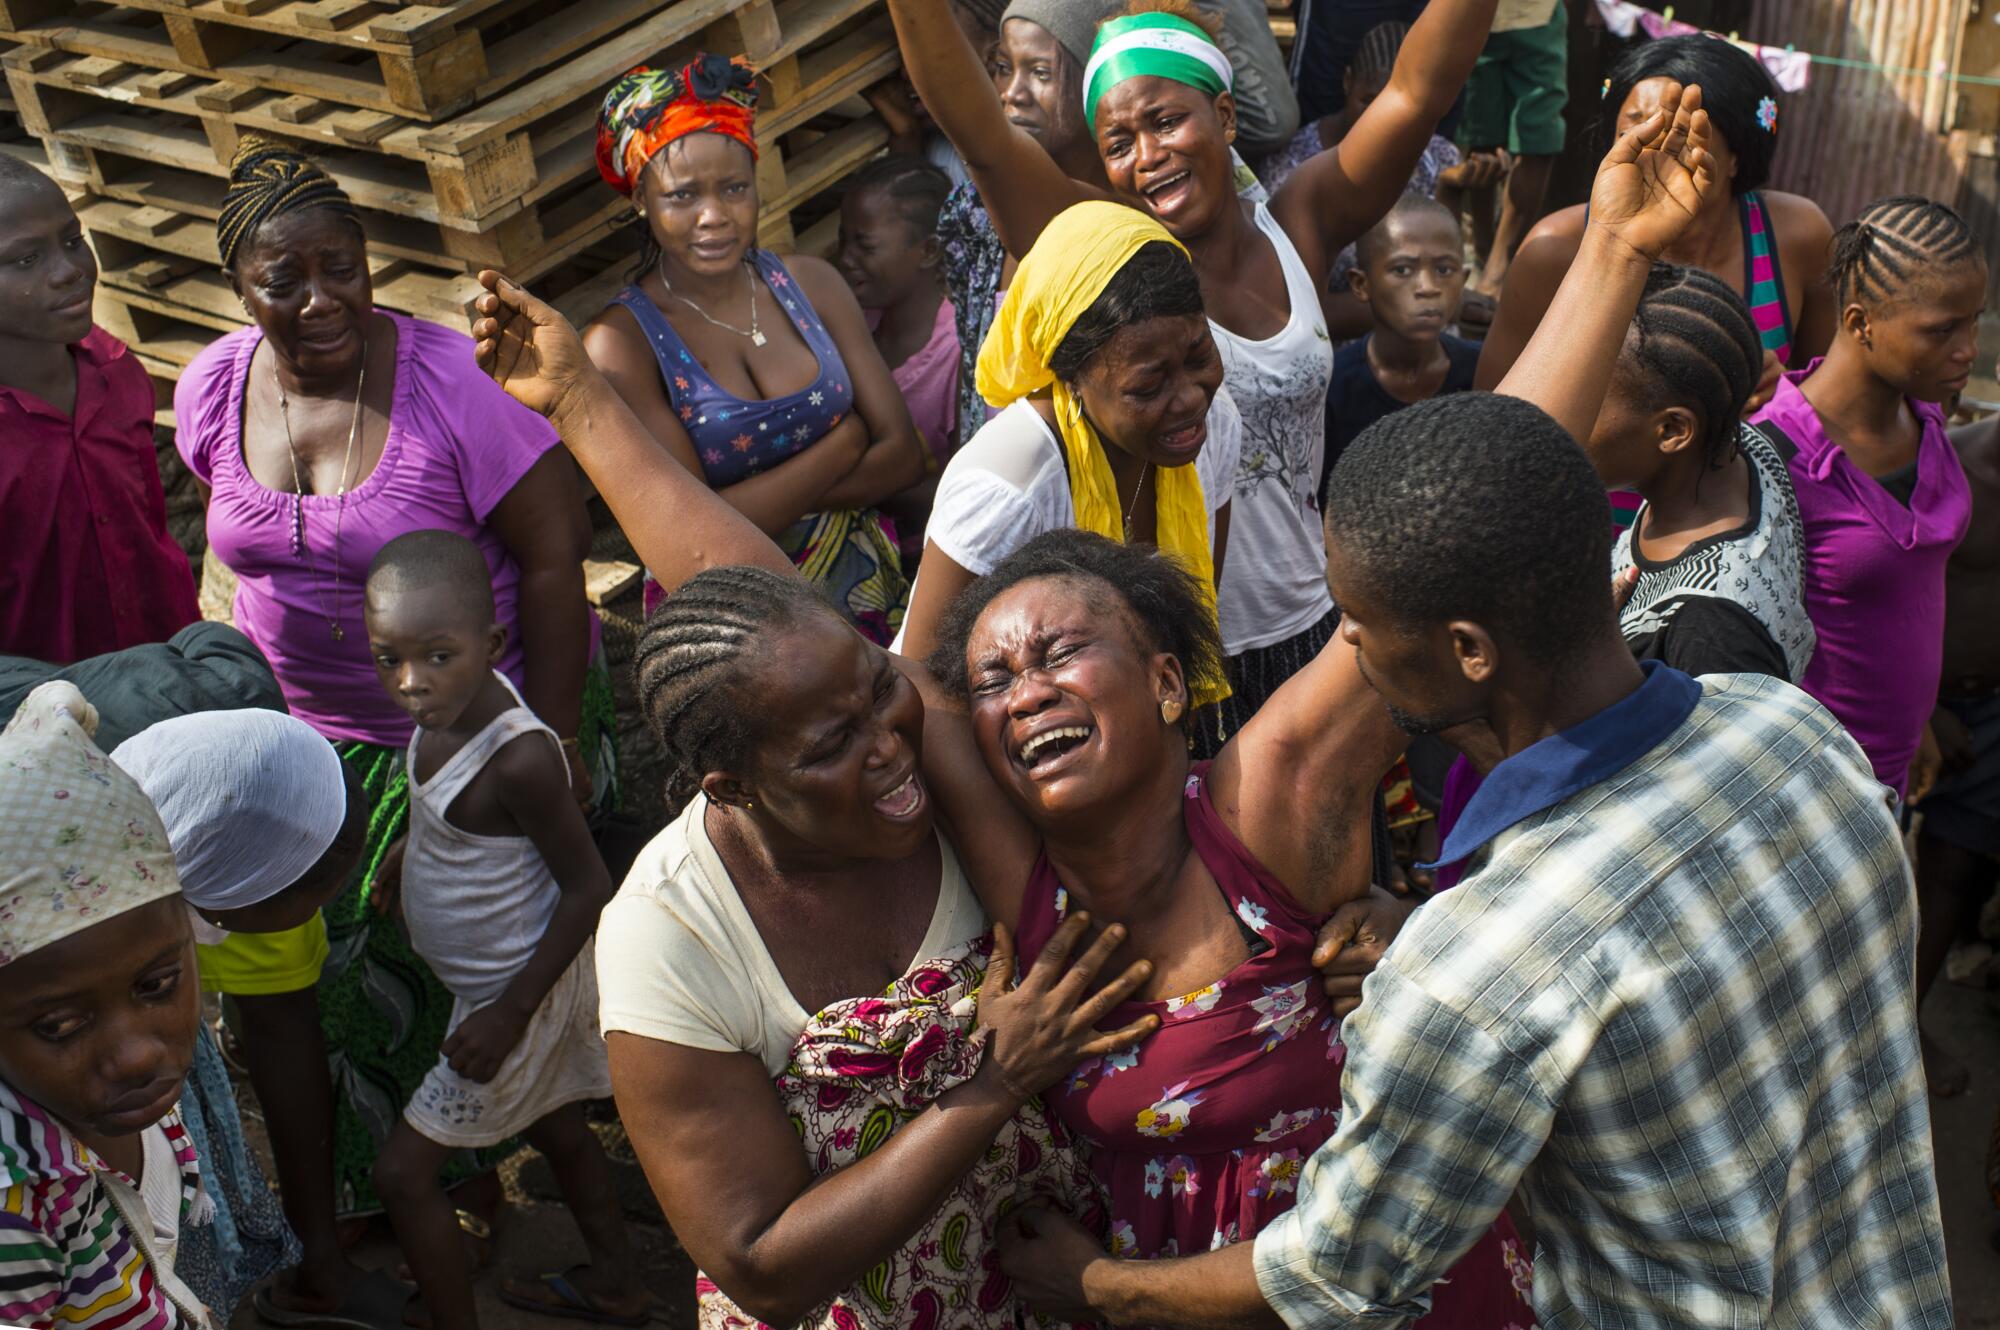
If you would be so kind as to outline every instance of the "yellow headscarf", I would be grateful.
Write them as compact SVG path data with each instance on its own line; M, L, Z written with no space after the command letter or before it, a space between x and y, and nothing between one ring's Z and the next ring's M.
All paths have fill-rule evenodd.
M1186 250L1157 220L1123 204L1095 200L1070 206L1050 222L1018 265L1015 276L979 352L975 387L996 409L1050 387L1067 468L1077 527L1123 542L1127 536L1109 458L1074 392L1049 368L1049 360L1075 323L1140 248L1158 240ZM1210 614L1214 614L1215 576L1208 532L1208 510L1196 466L1155 469L1158 546L1181 561L1200 582ZM1190 680L1196 706L1230 696L1226 679Z

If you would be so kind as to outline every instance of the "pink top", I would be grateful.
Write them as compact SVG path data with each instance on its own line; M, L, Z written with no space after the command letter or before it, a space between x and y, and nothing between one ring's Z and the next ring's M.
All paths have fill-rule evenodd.
M518 687L523 681L522 637L515 620L520 569L486 519L523 476L559 439L547 422L511 399L476 367L466 335L394 312L379 311L395 322L398 338L396 375L384 454L369 476L343 499L272 491L251 476L242 452L242 418L248 369L262 333L254 326L214 341L191 363L176 387L177 445L189 468L212 489L206 528L216 555L239 576L235 624L263 651L276 673L291 711L330 739L403 747L413 725L376 679L363 619L365 573L376 552L393 537L422 528L462 533L480 546L491 570L499 620L510 632L500 668ZM333 567L338 516L340 574L336 590ZM297 514L303 512L306 546L298 544ZM338 621L345 635L336 642L327 618Z
M957 444L957 405L960 353L953 303L941 299L931 335L924 346L902 363L892 368L892 377L904 397L914 423L940 468L948 461ZM871 332L880 321L880 311L866 311Z
M1797 387L1821 363L1784 375L1771 402L1752 419L1777 423L1798 447L1788 463L1804 527L1804 603L1820 640L1800 686L1834 713L1870 757L1877 777L1902 796L1923 727L1936 703L1941 674L1946 562L1968 528L1971 506L1969 486L1937 405L1910 401L1922 424L1915 488L1908 507L1848 459Z

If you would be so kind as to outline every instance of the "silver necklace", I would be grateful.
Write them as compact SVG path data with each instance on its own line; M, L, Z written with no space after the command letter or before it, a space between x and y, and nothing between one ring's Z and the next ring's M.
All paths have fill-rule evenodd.
M1125 514L1123 532L1126 540L1130 539L1134 515L1147 480L1150 476L1153 464L1149 461L1144 468L1130 504Z
M294 546L303 551L313 580L315 595L334 642L344 641L344 628L339 624L338 609L341 590L341 537L344 524L345 497L353 482L350 478L354 470L367 362L367 343L364 336L349 436L344 454L339 484L335 493L337 501L332 564L332 607L330 611L318 565L306 537L303 503L306 485L289 420L289 400L278 374L274 356L272 362L272 377L279 394L282 419L294 481Z
M707 322L739 336L748 338L754 347L766 346L767 338L760 332L757 301L757 279L747 258L743 264L749 289L750 327L746 330L715 318L693 300L675 290L666 275L663 252L656 266L664 287L669 295L687 306Z

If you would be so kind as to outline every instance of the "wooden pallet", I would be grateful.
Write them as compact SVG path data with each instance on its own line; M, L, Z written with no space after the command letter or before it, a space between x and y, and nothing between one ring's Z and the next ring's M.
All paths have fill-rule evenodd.
M470 233L512 228L509 254L537 247L534 224L519 217L550 192L593 174L595 112L604 87L629 65L659 54L658 42L682 59L699 41L728 50L774 31L781 38L766 53L767 110L759 117L759 136L766 155L790 131L896 69L898 61L892 29L872 0L757 0L718 23L703 15L737 0L684 0L615 42L445 124L433 126L335 106L329 102L42 46L19 47L0 58L28 129L43 137L67 141L86 154L124 152L188 169L222 175L245 129L278 136L313 154L365 206Z
M0 0L0 28L16 40L152 70L204 75L228 82L424 121L440 120L577 56L644 18L658 6L650 0L491 0L455 7L413 6L394 11L349 0L131 0Z

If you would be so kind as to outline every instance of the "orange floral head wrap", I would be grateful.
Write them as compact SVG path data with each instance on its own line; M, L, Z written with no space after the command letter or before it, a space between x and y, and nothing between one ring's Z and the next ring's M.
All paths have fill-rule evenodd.
M659 70L640 65L617 80L606 93L599 117L596 156L600 175L614 188L629 196L635 191L646 163L668 143L695 132L719 132L744 144L756 158L758 150L752 133L757 95L753 74L747 63L701 52L678 70Z

